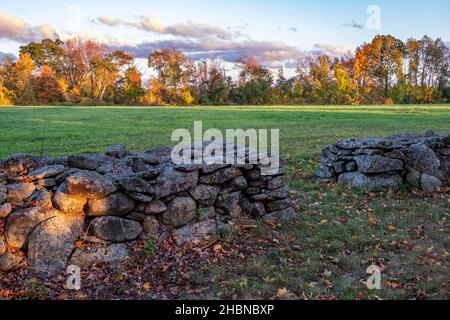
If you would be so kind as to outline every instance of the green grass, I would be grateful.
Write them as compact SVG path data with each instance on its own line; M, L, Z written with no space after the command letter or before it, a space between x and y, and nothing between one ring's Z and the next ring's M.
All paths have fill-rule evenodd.
M278 289L286 288L293 299L339 298L344 299L449 299L450 204L448 190L433 195L413 194L406 190L373 194L320 183L313 178L321 148L340 139L370 136L385 136L402 132L423 132L431 128L437 133L450 131L450 105L435 106L385 106L229 107L151 108L129 107L54 107L0 108L0 159L16 152L45 153L56 157L78 152L101 152L110 144L125 143L132 150L146 150L156 146L171 144L171 134L174 129L185 128L192 130L194 121L203 121L204 128L280 128L282 155L287 161L289 177L299 210L299 222L294 226L285 226L280 233L260 226L246 240L256 245L242 261L209 265L192 277L192 285L204 290L187 298L276 298ZM384 289L376 292L365 289L361 282L367 279L366 270L373 262L383 267Z

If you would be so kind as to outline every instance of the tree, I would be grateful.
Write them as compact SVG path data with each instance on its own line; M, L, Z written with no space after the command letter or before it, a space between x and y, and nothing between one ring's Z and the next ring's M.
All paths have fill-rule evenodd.
M63 91L60 84L57 79L53 71L50 66L45 66L45 65L41 67L40 73L34 80L34 87L36 94L36 100L41 104L50 104L63 101Z
M119 87L120 94L122 102L129 104L137 104L142 103L143 98L145 94L145 90L142 87L142 75L135 66L130 66L125 72L124 77L122 80L123 85Z
M268 68L261 64L259 64L255 58L243 56L237 60L237 68L239 72L239 86L234 94L237 104L248 104L255 105L270 104L274 101L273 81L274 81L272 72Z
M25 54L21 54L19 58L15 63L10 59L5 60L3 66L4 73L5 75L3 85L10 91L10 95L13 96L13 100L14 104L25 104L23 105L33 104L34 100L34 93L32 81L35 68L35 64L29 55Z
M40 42L33 42L25 46L20 47L20 53L29 55L34 62L37 67L40 68L44 66L49 66L59 76L62 74L64 58L63 42L60 39L54 40L46 38Z
M165 104L180 104L189 105L193 103L194 99L189 89L189 81L192 77L192 73L194 69L191 61L180 51L173 49L162 49L164 50L154 52L149 55L148 62L148 66L157 72L161 95Z

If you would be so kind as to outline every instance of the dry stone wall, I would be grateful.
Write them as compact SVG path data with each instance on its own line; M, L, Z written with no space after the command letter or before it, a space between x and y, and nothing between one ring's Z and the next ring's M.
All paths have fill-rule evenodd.
M421 188L429 193L450 183L450 134L436 135L431 130L423 135L409 134L402 134L386 138L369 138L345 140L324 148L317 173L318 178L343 184L348 184L354 187L372 190L397 189L404 185Z
M0 271L8 271L22 264L27 264L36 275L47 276L61 271L70 263L83 267L98 262L112 262L123 259L128 255L127 242L157 237L161 231L172 233L179 245L209 241L218 236L219 229L228 220L245 215L260 219L268 223L287 221L295 218L283 164L276 175L267 176L261 175L261 165L176 165L171 160L172 147L163 147L144 152L128 152L123 144L108 148L105 154L76 155L58 159L38 158L28 154L16 154L0 162L0 218L4 223L3 233L0 227ZM90 243L89 249L81 248L75 249L74 244L80 240ZM20 255L20 251L25 253L25 260L21 261Z

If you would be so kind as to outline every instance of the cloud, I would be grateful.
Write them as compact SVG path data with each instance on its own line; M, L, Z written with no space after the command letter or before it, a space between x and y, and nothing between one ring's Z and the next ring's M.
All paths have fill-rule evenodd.
M292 32L296 32L294 33L298 32L298 28L294 27L291 27L287 29L289 30L287 31Z
M353 56L354 52L353 50L343 46L337 46L330 44L321 44L319 43L314 45L314 49L310 52L313 54L326 54L333 57L348 57Z
M343 26L357 29L364 29L364 26L363 25L358 23L354 20L353 19L351 23L344 23Z
M267 64L269 66L276 66L287 61L298 58L302 54L297 48L289 46L281 42L261 41L247 40L249 41L225 41L214 39L206 39L202 41L197 41L186 39L177 39L173 40L163 40L141 43L137 45L114 46L110 49L117 50L123 50L139 58L147 58L151 52L165 48L174 48L183 51L186 55L195 60L212 59L222 59L228 62L235 62L238 57L245 55L254 57L261 63Z
M155 18L147 16L141 16L137 22L129 22L118 19L114 19L106 17L98 17L97 22L111 27L124 26L134 27L144 31L149 32L166 35L170 35L183 38L201 39L215 37L221 39L231 39L233 36L233 32L226 30L219 26L189 21L182 23L169 26L165 26Z
M27 42L40 40L44 38L58 38L57 34L53 28L47 24L43 24L39 26L31 26L26 23L21 19L16 17L11 16L0 10L0 39L14 40L20 42Z

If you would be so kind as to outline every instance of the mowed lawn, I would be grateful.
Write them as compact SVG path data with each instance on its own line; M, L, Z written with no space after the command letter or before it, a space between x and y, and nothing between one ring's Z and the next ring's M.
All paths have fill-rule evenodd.
M233 129L243 128L280 129L282 156L287 162L290 182L298 211L299 222L276 230L259 225L251 232L229 237L223 244L224 250L237 250L239 243L255 245L243 254L192 270L187 282L190 290L180 290L180 275L176 269L167 274L166 286L171 293L163 297L182 298L264 299L273 298L310 299L450 299L450 206L448 189L430 196L413 190L402 190L397 192L371 193L346 187L324 184L313 178L322 147L340 139L373 136L386 136L403 132L423 132L431 128L437 133L450 132L450 105L436 106L379 106L235 107L164 107L152 108L130 107L0 107L0 159L19 152L60 156L73 153L102 152L107 146L118 143L126 143L130 150L145 150L158 146L170 144L172 131L179 128L193 129L194 121L203 121L204 128ZM383 289L379 291L368 291L363 283L368 277L365 270L372 264L380 265L383 275ZM104 289L110 298L123 297L113 289L121 284L113 280Z

